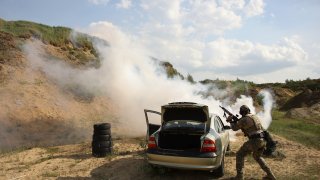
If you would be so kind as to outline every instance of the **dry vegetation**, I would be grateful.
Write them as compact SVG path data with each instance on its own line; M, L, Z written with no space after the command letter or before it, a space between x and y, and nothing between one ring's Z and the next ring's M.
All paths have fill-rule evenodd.
M35 148L7 153L0 155L0 162L2 165L0 172L0 179L74 179L196 179L214 179L214 175L209 172L171 169L165 168L153 168L148 165L145 157L144 148L142 148L143 138L137 138L135 139L122 139L114 140L114 148L113 154L103 158L96 158L91 156L91 148L89 143L42 148ZM279 179L320 179L320 174L318 170L320 163L320 155L319 150L313 149L277 136L275 140L279 141L279 146L278 150L287 157L280 156L273 158L266 158L267 162L273 170ZM228 179L235 175L235 153L245 138L239 137L238 141L232 143L231 153L226 157L225 162L226 174L220 179ZM248 156L245 163L245 177L251 179L260 179L264 176L264 172L260 169L252 157Z

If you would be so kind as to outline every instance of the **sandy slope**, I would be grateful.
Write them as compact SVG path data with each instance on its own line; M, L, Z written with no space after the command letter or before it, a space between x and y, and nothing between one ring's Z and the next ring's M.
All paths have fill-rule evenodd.
M102 95L93 95L80 91L76 85L63 86L39 69L32 67L30 61L19 49L9 48L5 48L4 52L14 54L9 56L4 60L0 62L0 150L6 150L17 147L41 145L56 145L67 144L73 142L83 142L83 140L89 140L92 126L96 122L110 122L115 121L114 116L115 108L110 98ZM48 45L43 47L59 58L59 51ZM14 48L14 39L9 39L0 45L11 43Z
M114 154L104 158L95 158L91 156L90 143L44 148L34 148L18 152L7 153L0 156L0 163L2 167L0 171L0 179L152 179L214 179L214 177L210 172L179 170L162 168L156 169L152 169L147 163L145 159L145 154L141 146L142 138L138 139L119 139L114 141ZM275 137L279 142L279 150L286 155L286 158L266 158L267 162L273 170L279 179L320 179L320 174L318 170L320 166L320 151L314 149L308 148L280 137ZM241 138L236 142L232 143L232 153L226 157L226 169L225 176L219 179L227 179L235 175L235 158L234 153L245 139ZM245 176L249 179L260 179L265 175L262 171L251 157L247 157L245 164Z

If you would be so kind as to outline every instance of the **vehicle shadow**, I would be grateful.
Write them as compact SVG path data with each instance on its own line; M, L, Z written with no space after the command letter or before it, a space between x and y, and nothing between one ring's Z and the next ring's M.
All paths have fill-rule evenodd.
M175 169L160 167L154 167L149 164L141 154L136 154L134 155L129 155L105 164L92 170L89 177L78 177L80 176L72 177L60 177L56 179L61 180L72 180L77 179L81 180L116 179L157 179L171 179L175 180L202 179L206 180L213 179L217 179L214 174L207 171L203 171L183 170ZM219 179L231 179L227 177L223 178L223 177Z
M104 179L172 179L176 180L183 179L205 179L203 180L212 179L222 179L226 180L231 179L232 173L227 168L225 171L225 177L218 178L212 173L207 171L185 170L175 169L155 166L151 166L146 159L146 155L144 151L139 150L139 151L130 152L122 151L115 154L111 154L110 157L102 157L105 158L111 158L112 160L94 169L90 172L90 176L86 177L81 177L77 176L71 177L60 177L56 179L61 180L70 180L77 179L84 180L91 179L89 180ZM72 155L62 155L54 157L56 158L61 158L84 159L88 159L93 157L89 154L74 154ZM233 156L233 154L230 155Z
M160 167L154 167L147 163L144 157L139 155L123 158L116 160L92 170L91 173L91 178L94 179L173 179L177 180L182 179L216 179L214 175L207 171L201 171L183 170L175 169Z

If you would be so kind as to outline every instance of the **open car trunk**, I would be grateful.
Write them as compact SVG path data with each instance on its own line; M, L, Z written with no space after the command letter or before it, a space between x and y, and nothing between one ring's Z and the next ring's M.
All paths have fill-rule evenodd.
M201 136L205 134L206 132L206 124L203 122L196 121L192 120L173 120L165 123L162 127L160 132L159 133L158 146L163 149L181 150L192 151L199 151L201 147Z
M154 111L144 109L145 113L147 125L147 142L149 138L155 132L160 133L157 135L158 141L158 147L162 149L175 150L191 151L195 151L199 152L201 147L201 136L209 132L211 120L209 115L208 106L195 103L187 102L176 102L161 106L161 113ZM149 123L148 113L152 113L157 114L161 116L161 126ZM160 129L160 132L156 131Z
M176 132L160 131L159 136L158 146L163 149L181 150L190 151L199 151L201 147L201 142L200 137L204 134L202 133L190 133Z

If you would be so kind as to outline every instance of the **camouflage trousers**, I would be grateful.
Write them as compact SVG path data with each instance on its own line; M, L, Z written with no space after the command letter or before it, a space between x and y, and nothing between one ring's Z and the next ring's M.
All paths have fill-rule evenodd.
M239 177L243 176L244 160L245 156L251 153L252 152L253 153L253 157L264 171L268 174L266 175L272 175L271 169L269 168L264 160L261 156L263 152L266 145L265 141L262 139L257 139L250 139L242 145L242 146L238 151L236 154L236 165L237 175L241 176Z

